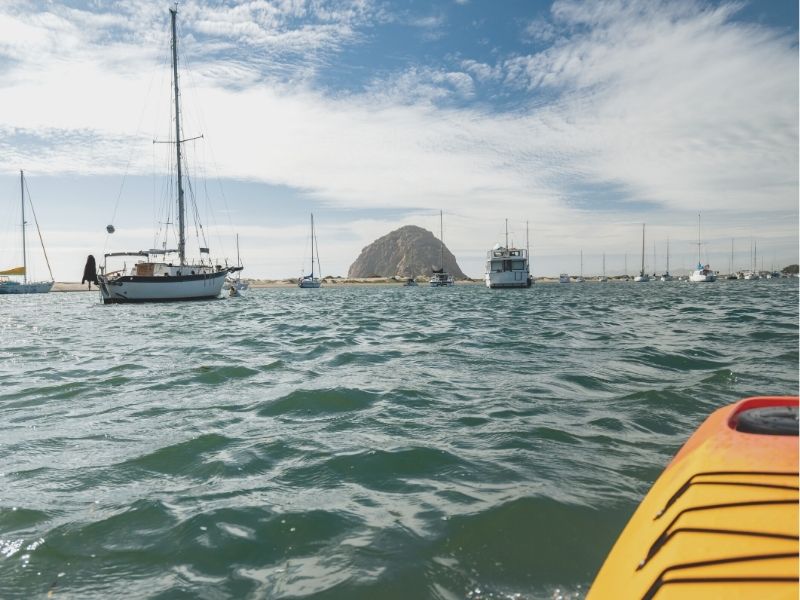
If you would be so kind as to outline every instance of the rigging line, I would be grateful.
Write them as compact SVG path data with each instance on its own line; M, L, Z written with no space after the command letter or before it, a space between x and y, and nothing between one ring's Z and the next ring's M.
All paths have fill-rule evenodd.
M28 186L27 180L23 179L24 183L28 196L28 202L31 208L38 234L44 255L50 276L52 282L54 279L48 257L46 251L35 210L32 202L30 192Z
M184 88L188 87L191 92L199 97L198 87L195 81L189 58L185 51L183 45L179 50L183 67L183 71L186 76L186 81ZM204 131L208 129L202 107L202 103L198 102L196 106L189 106L190 110L186 113L186 123L190 118L196 122L200 130ZM234 230L226 197L219 176L219 170L214 159L211 144L207 145L212 158L217 176L217 180L220 192L224 202L226 215L228 220L229 232L232 236ZM208 194L207 181L207 177L204 171L203 184L207 201L207 213L209 217L209 225L213 225L214 229L218 232L219 228L214 212L210 207L210 194ZM224 255L225 253L225 245L222 236L216 232L216 238ZM182 23L178 23L178 27L182 30ZM208 246L207 238L205 238Z
M115 219L130 167L133 160L133 156L136 145L132 144L120 187L112 214L111 221L112 225ZM155 77L157 70L152 70L148 87L136 131L133 137L137 137L141 130L142 125L147 107L147 102L151 93ZM108 246L108 241L111 234L107 232L104 243L104 254Z

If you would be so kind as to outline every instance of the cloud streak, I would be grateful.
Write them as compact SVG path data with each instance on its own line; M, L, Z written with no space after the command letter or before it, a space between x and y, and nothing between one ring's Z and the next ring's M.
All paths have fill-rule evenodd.
M188 125L204 133L212 146L220 176L289 186L329 206L351 209L386 207L414 211L439 207L468 217L454 243L465 245L488 220L529 216L541 230L554 232L548 240L554 251L566 250L587 235L612 238L614 224L643 219L642 211L659 211L662 218L686 219L688 213L716 211L721 229L729 230L753 213L797 214L797 36L737 19L738 3L620 1L586 3L561 0L553 3L549 18L532 20L522 33L542 46L535 53L510 53L492 62L458 52L436 64L411 63L369 78L363 89L338 90L315 85L319 71L347 50L357 48L384 23L398 21L373 3L252 2L234 7L188 2L180 6L185 49L193 68L189 90L199 97L202 113L187 112ZM163 56L165 16L155 5L122 4L122 15L62 9L27 17L22 4L0 11L0 64L7 76L1 85L0 160L51 173L110 173L126 169L133 141L143 145L128 168L143 174L151 168L150 134L134 130L137 121L155 122L155 109L142 114L139 99L152 84L152 68ZM419 28L441 32L446 20L417 18ZM492 105L492 94L515 98L513 111ZM386 232L373 223L364 223L369 238Z

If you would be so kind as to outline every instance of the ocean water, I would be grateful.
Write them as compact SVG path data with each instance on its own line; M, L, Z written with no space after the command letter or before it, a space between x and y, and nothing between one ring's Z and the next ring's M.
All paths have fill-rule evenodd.
M752 282L536 285L531 289L499 291L471 285L440 289L375 286L252 290L243 298L184 304L102 306L95 294L64 293L0 299L0 598L184 598L457 599L582 597L624 523L674 453L711 410L750 395L798 393L798 283L794 280Z

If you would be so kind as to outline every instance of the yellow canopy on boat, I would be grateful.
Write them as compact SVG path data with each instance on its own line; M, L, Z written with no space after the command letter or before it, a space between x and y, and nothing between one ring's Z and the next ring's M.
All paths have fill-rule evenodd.
M26 273L25 267L22 266L2 271L0 271L0 275L25 275Z

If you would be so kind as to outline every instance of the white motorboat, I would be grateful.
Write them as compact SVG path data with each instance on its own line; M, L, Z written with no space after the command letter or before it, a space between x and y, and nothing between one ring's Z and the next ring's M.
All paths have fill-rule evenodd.
M27 195L38 233L47 266L50 273L50 281L28 281L28 263L27 256L26 223L25 212L26 187L23 171L20 171L21 207L21 227L22 237L21 241L22 253L22 266L12 268L0 271L0 294L16 294L49 293L54 283L52 273L35 213L29 194Z
M210 252L207 246L199 248L200 258L190 262L186 255L186 210L184 194L183 169L186 158L181 151L181 144L187 141L181 137L180 104L181 97L178 86L178 53L176 29L177 9L170 9L171 18L172 82L173 86L175 134L174 142L176 149L175 159L177 192L178 240L177 249L167 249L166 233L164 239L163 248L143 251L106 253L97 278L102 300L106 304L119 303L196 300L218 298L228 274L243 270L239 265L231 267L217 263L210 258ZM128 268L126 261L121 269L109 271L107 260L113 257L134 258L137 262ZM110 224L107 229L110 235L116 229ZM166 257L177 255L177 264ZM206 234L198 226L198 236Z
M298 282L298 286L301 288L321 288L321 281L317 275L316 277L314 272L315 260L315 248L317 245L314 226L314 217L312 212L311 217L311 269L310 274L301 276ZM316 257L317 273L321 275L321 268L319 264L319 259L318 246L317 248Z
M505 246L497 244L487 253L485 279L485 285L490 288L514 288L531 287L533 280L530 275L529 264L529 249L519 249L508 245L508 221L506 221Z
M563 273L559 275L559 283L562 283L566 284L571 283L571 279L569 275L570 274Z
M716 273L710 269L709 264L703 265L701 259L701 246L700 223L700 214L698 214L698 261L696 269L693 271L689 277L690 282L716 282Z
M444 264L443 223L443 214L440 209L440 240L441 260L439 269L432 269L432 275L429 282L430 287L446 287L453 286L455 282L452 275L445 271Z

